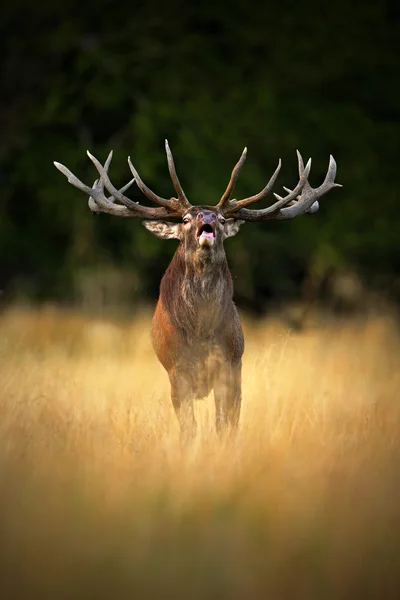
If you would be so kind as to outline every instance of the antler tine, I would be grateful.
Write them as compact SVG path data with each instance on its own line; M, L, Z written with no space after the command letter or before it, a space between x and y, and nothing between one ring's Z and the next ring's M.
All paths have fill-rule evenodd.
M105 172L108 173L108 170L112 160L113 156L113 150L111 150L105 162L104 167Z
M245 147L239 160L233 169L231 175L228 185L217 206L218 208L223 209L229 202L230 197L232 193L237 180L241 169L246 159L247 155L247 147Z
M53 161L54 166L62 173L66 176L68 182L78 189L90 195L92 191L92 189L79 180L67 167L57 161Z
M167 157L168 167L171 179L179 200L182 207L186 210L191 207L191 206L180 183L179 179L177 175L173 157L172 153L169 146L168 140L166 138L165 142L165 146Z
M342 185L341 184L337 184L334 182L336 175L337 169L337 165L332 155L330 155L330 159L327 173L325 179L323 183L320 187L324 186L328 184L334 184L334 186L338 187L342 187Z
M124 196L124 192L132 185L135 180L134 178L119 190L114 187L109 179L107 174L112 158L112 151L108 156L104 166L94 157L88 151L88 155L96 167L101 177L95 181L92 188L82 182L66 167L60 163L54 162L55 167L65 175L70 183L85 193L89 196L89 207L94 213L103 212L116 216L130 218L136 217L150 219L162 219L172 216L180 216L181 213L165 208L146 207L135 202ZM112 196L107 198L104 193L104 185L111 191ZM122 204L116 204L117 199Z
M301 154L298 149L296 152L298 160L298 169L300 178L303 175L304 171L304 162ZM311 160L310 158L309 160Z

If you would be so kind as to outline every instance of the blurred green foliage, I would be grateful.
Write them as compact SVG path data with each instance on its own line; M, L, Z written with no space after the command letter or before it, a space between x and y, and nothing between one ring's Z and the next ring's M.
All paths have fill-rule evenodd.
M339 164L337 180L345 186L322 199L320 213L290 221L245 225L238 236L226 244L239 303L261 309L270 298L293 297L309 272L356 268L369 282L399 293L400 254L398 250L400 231L397 205L399 126L399 59L395 42L400 33L395 3L323 3L313 6L274 0L255 6L243 1L190 3L115 2L98 0L31 3L15 0L4 7L0 26L1 110L0 286L10 296L23 293L37 299L48 297L76 301L75 273L107 270L112 266L132 275L131 298L156 297L159 280L176 245L155 239L137 221L91 215L84 195L71 186L53 166L53 159L62 162L89 184L95 179L95 170L85 154L87 147L101 160L114 148L111 176L116 185L125 183L130 175L126 161L129 154L146 183L163 196L172 193L164 153L164 137L170 141L183 187L192 203L215 204L225 187L231 170L246 144L250 154L237 186L236 197L254 194L266 184L280 156L284 161L277 187L296 183L296 148L314 159L310 183L318 185L325 173L331 152ZM143 200L136 188L130 197Z

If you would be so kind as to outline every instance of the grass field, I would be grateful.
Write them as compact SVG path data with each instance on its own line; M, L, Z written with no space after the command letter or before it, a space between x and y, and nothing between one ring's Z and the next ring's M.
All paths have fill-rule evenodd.
M400 334L394 318L387 316L348 320L332 320L294 334L277 319L245 323L246 347L243 370L243 407L240 431L235 439L218 440L214 432L214 409L212 397L195 404L200 433L192 447L181 452L177 423L170 402L167 376L153 354L149 337L150 316L145 313L129 322L104 321L50 308L38 310L15 308L0 315L0 598L96 598L277 599L400 598Z

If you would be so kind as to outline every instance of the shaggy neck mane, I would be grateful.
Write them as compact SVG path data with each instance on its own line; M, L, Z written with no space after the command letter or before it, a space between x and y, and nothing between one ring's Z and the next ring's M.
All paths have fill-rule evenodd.
M161 281L160 294L162 304L176 324L193 333L200 321L208 321L207 330L217 326L222 319L227 303L232 302L233 290L232 280L223 247L215 252L202 251L188 253L181 243L177 249L173 258Z

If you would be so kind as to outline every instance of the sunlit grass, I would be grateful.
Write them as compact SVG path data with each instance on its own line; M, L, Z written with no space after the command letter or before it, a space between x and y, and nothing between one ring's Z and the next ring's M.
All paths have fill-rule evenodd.
M1 587L9 597L23 593L25 597L186 598L348 598L393 597L400 579L400 480L398 476L400 452L400 338L395 320L390 316L328 322L299 333L292 333L277 319L245 323L246 348L243 369L243 410L238 437L219 440L214 432L214 409L212 397L195 404L200 433L192 447L181 451L176 420L170 402L167 376L155 358L149 338L150 315L144 313L129 322L107 321L47 308L37 311L13 309L0 317L0 519Z

